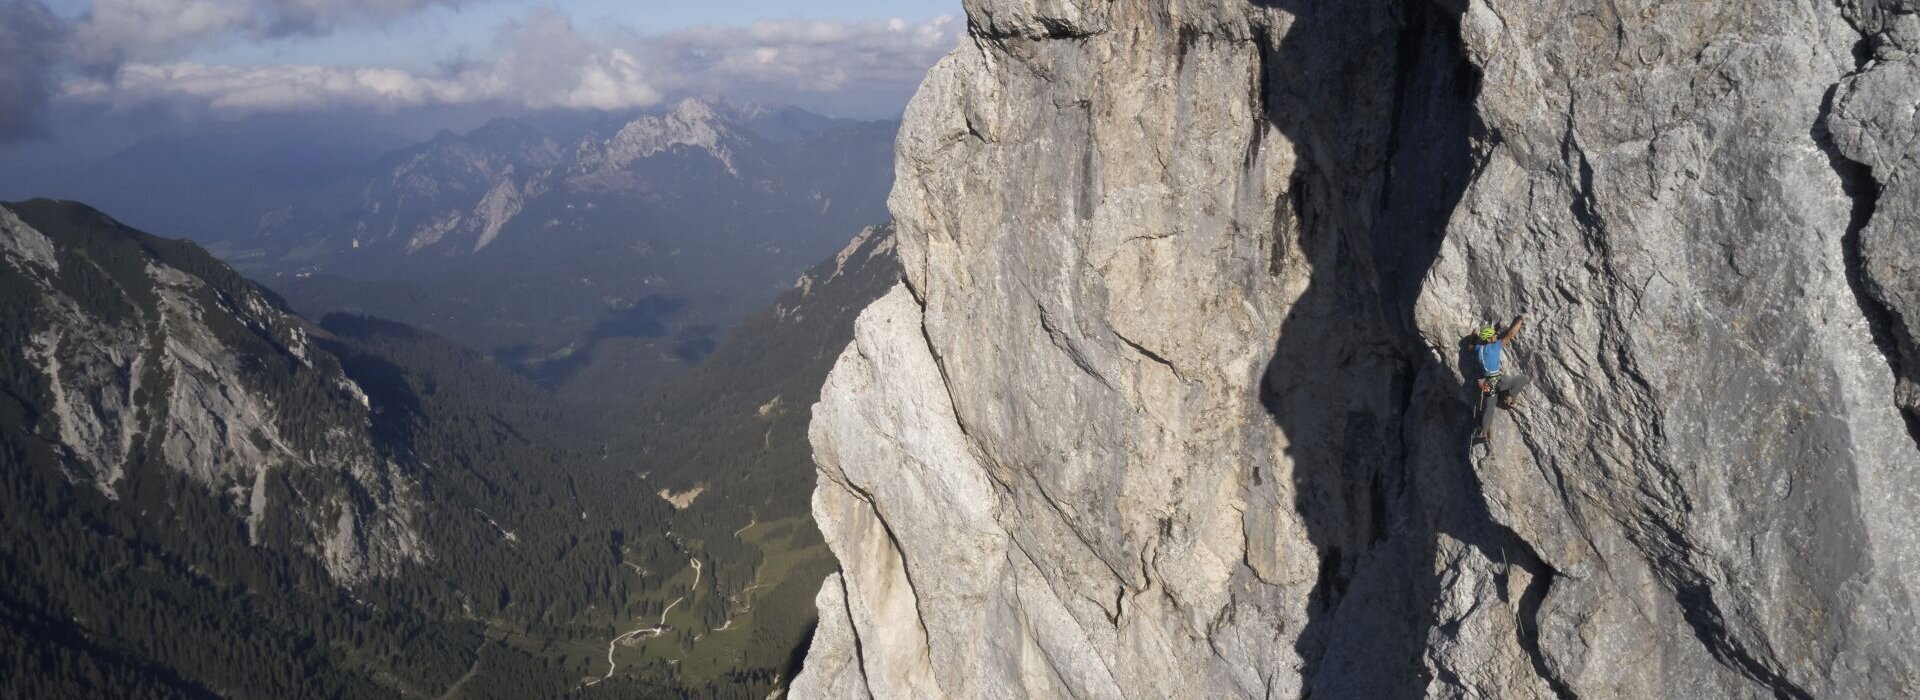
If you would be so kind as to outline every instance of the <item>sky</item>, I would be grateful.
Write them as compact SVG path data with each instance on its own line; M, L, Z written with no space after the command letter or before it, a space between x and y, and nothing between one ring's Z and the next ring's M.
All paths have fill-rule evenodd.
M161 122L190 124L347 115L375 122L420 122L423 115L554 110L622 112L648 109L689 94L743 101L787 102L839 117L896 117L928 67L957 44L966 24L957 0L643 0L0 0L0 144L86 140L89 130L105 132Z

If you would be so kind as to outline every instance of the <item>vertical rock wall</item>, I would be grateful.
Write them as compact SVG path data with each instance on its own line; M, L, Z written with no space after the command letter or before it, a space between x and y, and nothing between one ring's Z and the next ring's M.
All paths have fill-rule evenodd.
M1507 435L1476 468L1491 515L1519 535L1543 562L1551 583L1535 619L1547 675L1585 696L1907 697L1915 693L1911 595L1919 546L1904 521L1920 510L1912 477L1919 460L1893 401L1894 380L1874 336L1880 320L1864 310L1852 242L1875 207L1850 166L1835 157L1826 134L1830 94L1855 66L1859 35L1840 8L1820 1L1757 4L1473 4L1466 10L1461 38L1484 75L1476 109L1489 135L1488 155L1451 222L1417 309L1422 335L1439 348L1476 316L1529 308L1541 318L1525 337L1523 359L1541 380L1535 400L1509 415Z
M1913 16L1895 5L1689 3L982 0L968 3L972 38L934 70L906 115L893 202L907 280L866 313L815 409L816 517L844 568L821 593L822 625L795 696L1911 697L1915 692L1916 439L1899 406L1914 404L1912 212L1881 193L1903 186L1914 93L1900 31ZM1513 354L1539 380L1530 399L1500 416L1492 445L1469 448L1471 364L1460 341L1479 319L1533 312Z

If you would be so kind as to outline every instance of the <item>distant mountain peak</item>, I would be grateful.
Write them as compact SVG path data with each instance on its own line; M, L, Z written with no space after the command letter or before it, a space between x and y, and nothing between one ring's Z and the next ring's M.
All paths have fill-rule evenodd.
M735 158L738 143L742 138L738 129L720 114L710 102L699 98L687 98L663 115L644 115L629 122L603 143L583 145L580 169L589 172L603 172L622 169L636 161L653 156L679 146L701 149L723 164L730 174L738 175Z
M668 114L670 118L691 123L701 123L715 121L721 119L721 113L726 110L724 104L706 98L696 97L692 97L681 100Z

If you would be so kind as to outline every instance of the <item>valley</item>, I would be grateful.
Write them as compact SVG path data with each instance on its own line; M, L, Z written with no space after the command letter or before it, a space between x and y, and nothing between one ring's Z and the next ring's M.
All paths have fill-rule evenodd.
M70 671L10 671L29 694L228 695L242 687L280 697L477 697L685 695L691 697L763 697L793 677L812 623L812 593L835 567L806 512L810 465L804 438L807 410L857 311L898 278L889 229L869 229L728 335L696 369L632 396L616 411L588 412L496 361L434 334L387 320L337 313L310 322L191 244L148 236L78 203L39 200L6 206L0 277L12 302L0 322L11 336L44 338L45 352L10 357L4 388L7 532L0 558L29 575L0 590L0 613L14 632L0 635L0 658ZM186 625L203 638L242 641L225 653L168 643L164 631ZM208 392L186 382L217 382L219 401L177 399ZM678 509L655 491L704 493ZM265 658L297 661L263 676ZM30 583L84 581L93 585L44 587ZM82 352L79 328L96 328Z

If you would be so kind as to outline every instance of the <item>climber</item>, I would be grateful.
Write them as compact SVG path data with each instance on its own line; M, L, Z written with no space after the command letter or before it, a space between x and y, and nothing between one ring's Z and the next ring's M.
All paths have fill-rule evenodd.
M1505 332L1501 333L1491 324L1483 325L1478 332L1479 344L1475 350L1483 374L1477 383L1482 398L1480 409L1480 425L1476 440L1487 440L1490 433L1495 402L1510 408L1518 403L1515 394L1530 384L1530 378L1515 370L1507 369L1504 365L1504 351L1506 342L1512 339L1524 326L1527 316L1523 313L1518 316Z

